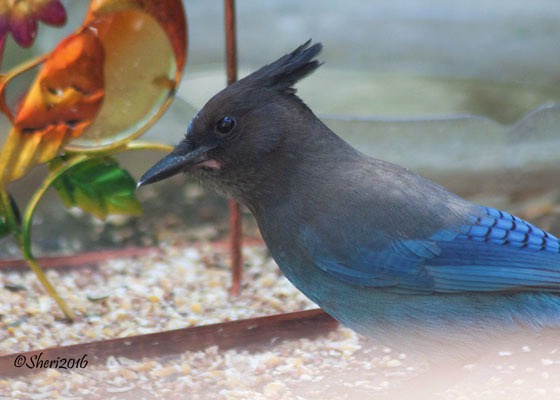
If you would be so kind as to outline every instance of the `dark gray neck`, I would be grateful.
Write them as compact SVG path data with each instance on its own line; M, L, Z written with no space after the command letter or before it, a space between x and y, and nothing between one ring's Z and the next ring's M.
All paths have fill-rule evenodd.
M251 181L243 183L239 198L255 215L261 209L279 205L291 196L292 190L309 190L313 189L305 186L314 182L321 184L323 180L328 179L330 169L346 160L354 160L359 152L335 134L319 120L315 118L306 125L306 131L289 132L275 150L269 153L253 167L252 172L246 175L251 176Z

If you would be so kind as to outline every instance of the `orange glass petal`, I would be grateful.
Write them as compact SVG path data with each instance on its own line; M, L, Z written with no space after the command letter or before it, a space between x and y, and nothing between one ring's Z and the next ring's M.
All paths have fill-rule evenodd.
M103 45L93 30L85 28L63 40L47 58L15 114L14 125L0 154L0 186L23 175L34 165L48 161L56 156L60 148L72 137L79 137L86 127L90 125L100 110L104 96L104 79L103 68L105 57Z
M87 128L80 137L72 140L65 148L70 151L80 151L97 150L115 147L138 136L157 119L174 94L185 61L186 43L186 28L183 8L180 0L166 0L159 2L135 0L94 0L85 23L96 31L106 50L105 75L105 99L101 111L93 124Z

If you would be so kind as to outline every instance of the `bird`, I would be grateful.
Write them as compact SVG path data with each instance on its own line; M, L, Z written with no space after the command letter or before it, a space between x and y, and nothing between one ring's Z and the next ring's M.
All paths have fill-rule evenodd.
M444 344L466 347L475 346L481 338L501 339L505 335L526 332L537 333L560 327L560 244L555 236L507 212L467 201L436 183L395 164L365 155L329 129L296 94L295 84L316 70L322 63L317 60L323 44L307 41L288 54L246 76L213 96L193 118L182 141L139 179L138 186L150 184L183 172L228 197L236 199L248 208L254 216L269 252L287 279L310 299L342 324L365 336L388 341L390 345L438 346ZM329 90L325 84L325 97Z

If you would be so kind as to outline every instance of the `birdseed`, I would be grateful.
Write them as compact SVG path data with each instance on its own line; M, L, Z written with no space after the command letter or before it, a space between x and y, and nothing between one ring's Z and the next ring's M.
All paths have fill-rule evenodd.
M440 399L473 398L484 399L541 398L560 392L560 384L552 377L560 375L560 362L555 348L542 348L534 344L512 349L506 346L486 356L485 360L437 369L415 356L401 353L341 327L321 337L278 342L264 350L250 352L241 348L225 350L212 346L204 350L187 352L165 357L133 360L122 357L111 357L103 364L65 371L50 369L17 378L0 378L0 398L33 399L53 398L82 399L148 399L156 398L223 399L365 399L390 397L399 398L422 398L420 387L426 387ZM29 350L87 342L308 309L316 307L283 277L263 246L251 246L244 249L245 268L241 296L232 299L228 292L231 277L226 256L215 252L209 244L193 247L163 247L160 253L136 259L113 259L94 267L47 271L48 277L80 317L74 324L65 323L56 305L45 293L30 271L2 271L0 297L1 354L11 354ZM443 385L431 388L427 383L440 373L453 368L461 373Z

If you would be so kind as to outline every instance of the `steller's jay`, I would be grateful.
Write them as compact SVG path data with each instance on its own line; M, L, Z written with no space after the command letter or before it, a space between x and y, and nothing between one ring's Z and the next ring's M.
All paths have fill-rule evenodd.
M294 84L318 68L321 64L315 59L323 45L307 42L289 54L247 76L216 94L193 119L184 138L174 150L145 173L138 185L156 182L184 171L225 195L237 199L253 213L272 256L288 279L307 296L340 322L362 334L391 342L424 339L428 341L448 340L474 343L482 336L494 337L527 329L536 332L560 326L560 245L556 237L509 213L469 202L438 185L394 164L369 157L356 150L325 126L295 94Z

